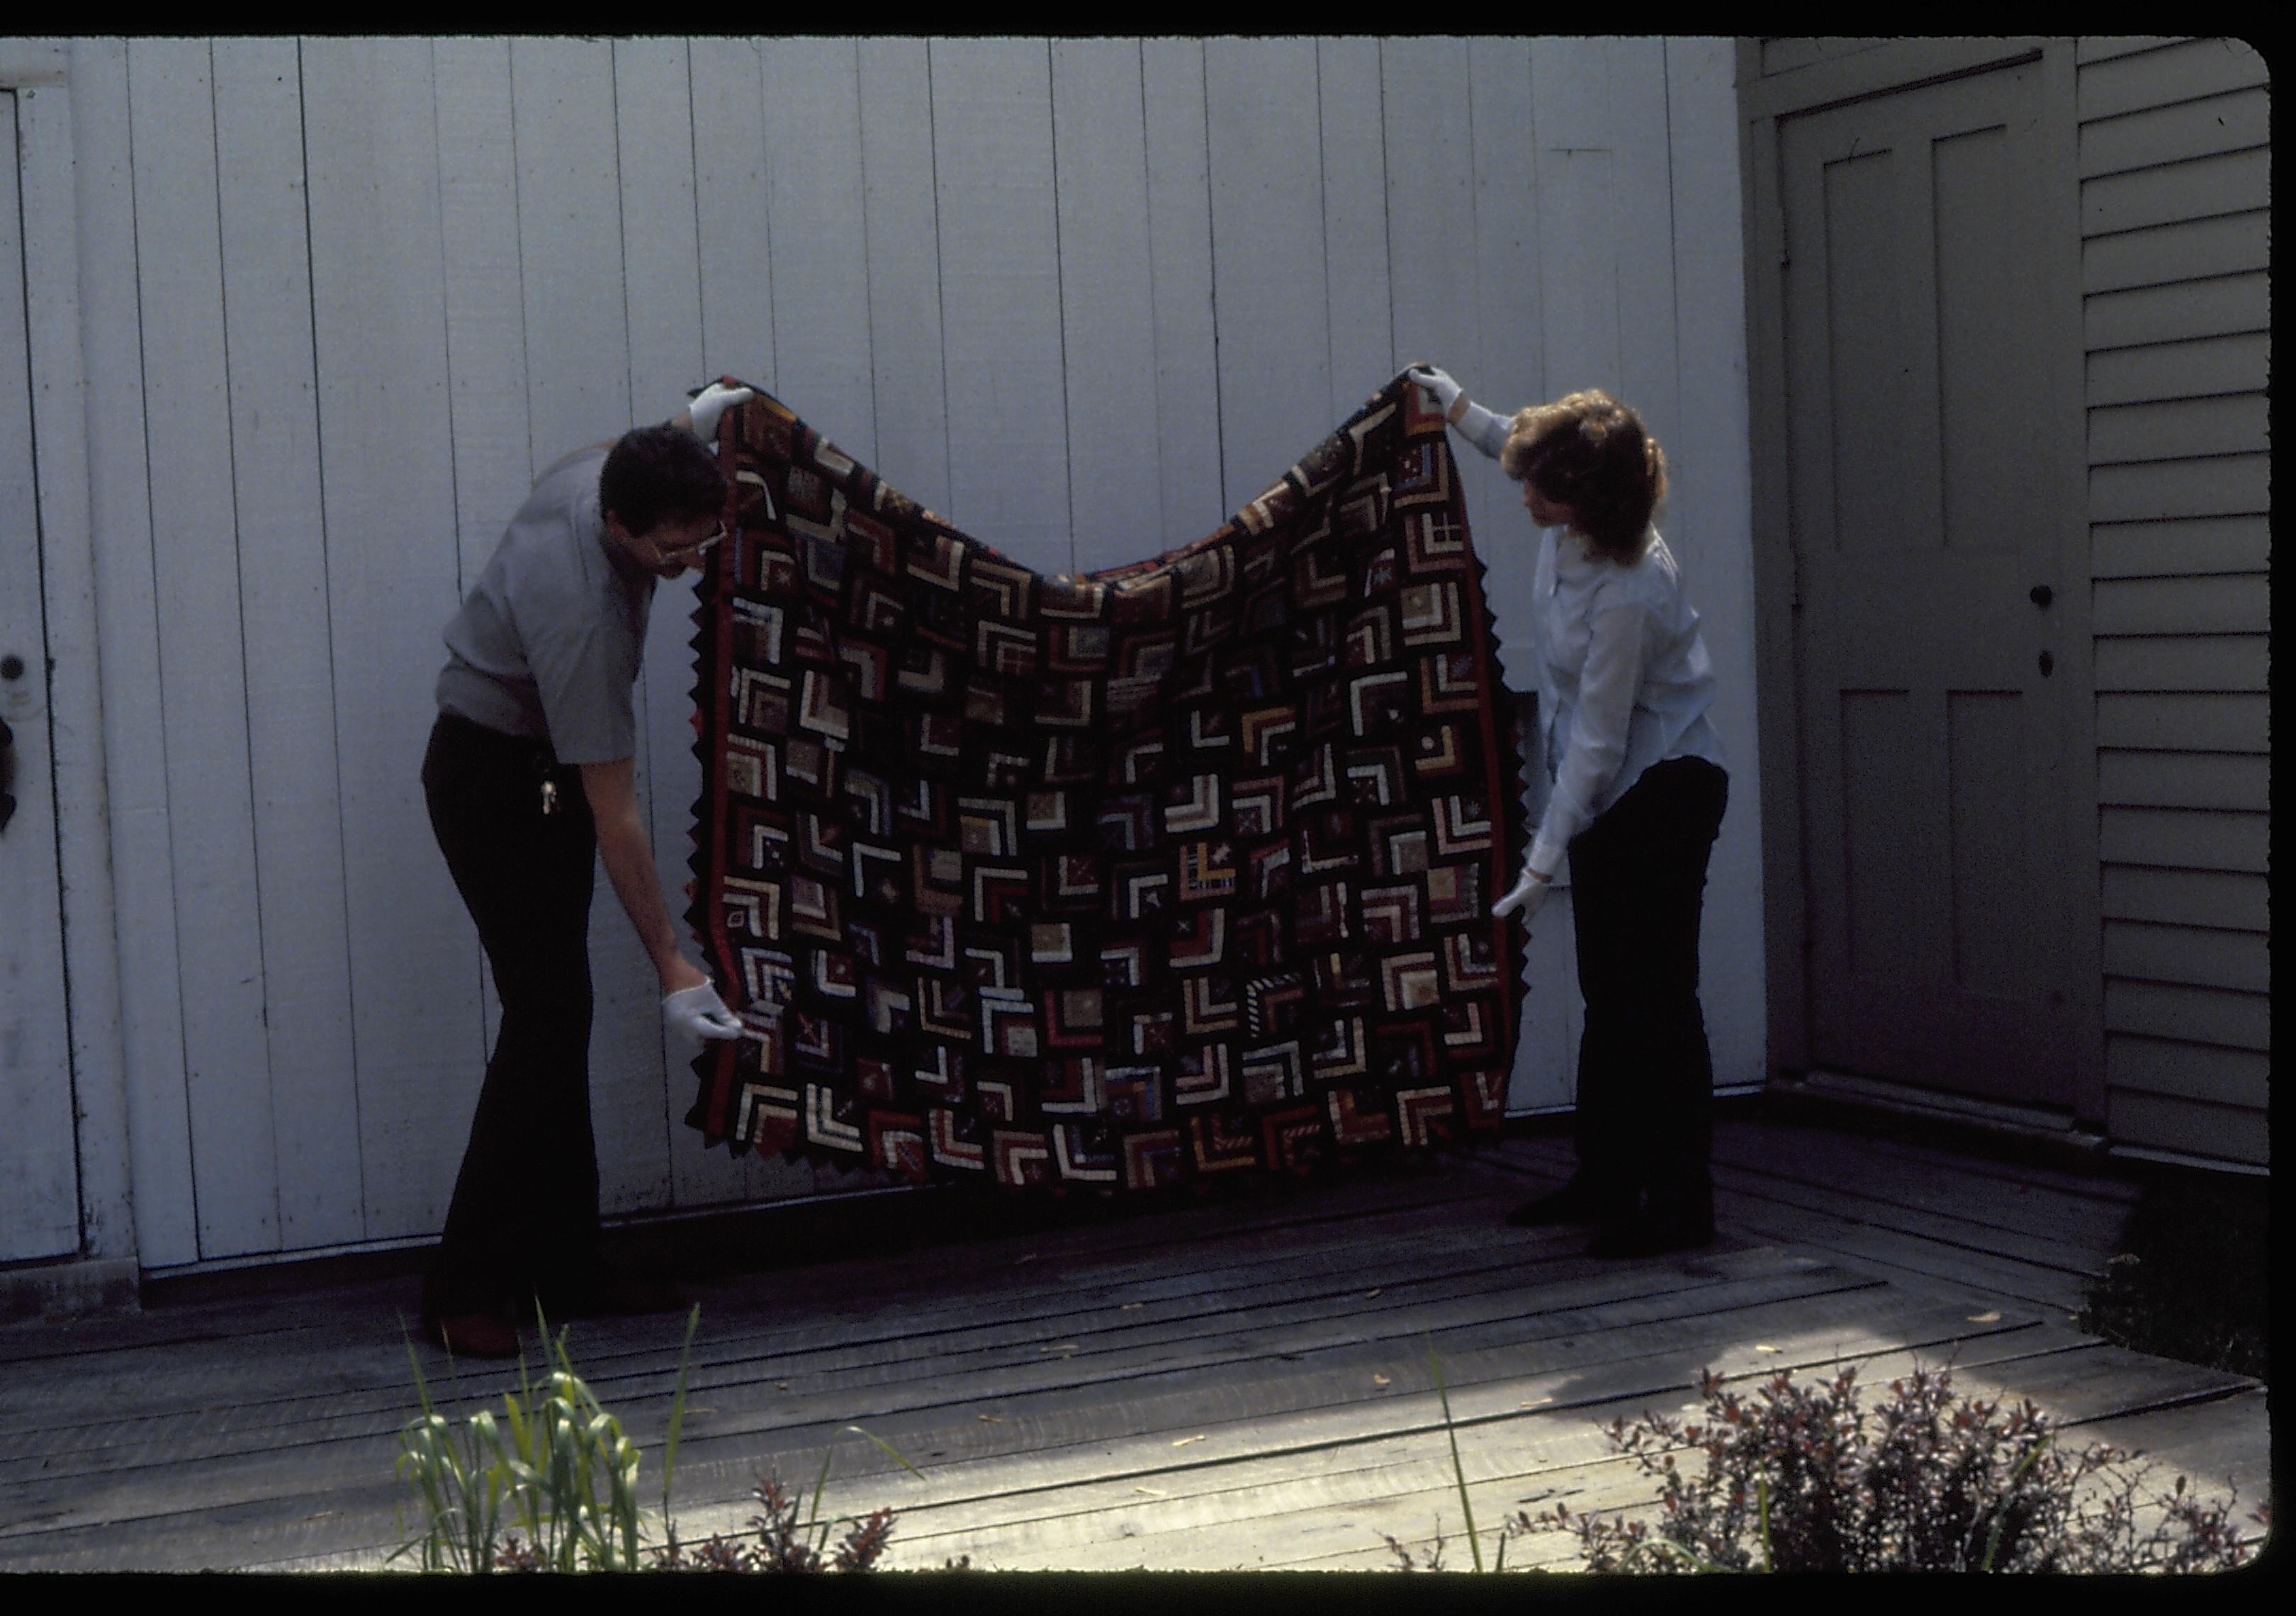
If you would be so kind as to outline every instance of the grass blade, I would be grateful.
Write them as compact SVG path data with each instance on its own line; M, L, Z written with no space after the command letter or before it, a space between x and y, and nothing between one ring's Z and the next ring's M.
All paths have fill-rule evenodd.
M700 1305L696 1302L690 1311L668 1428L663 1461L661 1514L666 1542L674 1552L677 1541L671 1507L672 1479L686 1402L691 1348L698 1329Z
M2025 1474L2053 1439L2051 1435L2044 1434L2013 1472L2000 1502L1990 1530L1986 1551L1980 1567L1980 1572L1991 1572L2010 1505Z
M922 1481L923 1473L893 1446L857 1425L849 1425L843 1429L861 1435Z
M1484 1570L1478 1535L1469 1497L1446 1387L1437 1354L1430 1336L1427 1340L1428 1354L1444 1417L1445 1426L1475 1571L1480 1572Z

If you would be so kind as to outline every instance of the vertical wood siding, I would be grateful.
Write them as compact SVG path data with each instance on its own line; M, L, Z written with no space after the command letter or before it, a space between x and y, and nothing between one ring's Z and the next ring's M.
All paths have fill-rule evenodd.
M92 480L134 1176L146 1267L426 1235L441 1223L496 1015L476 941L432 842L417 780L444 625L537 472L569 449L675 413L687 387L724 372L755 379L930 506L1040 570L1086 570L1143 557L1206 533L1406 361L1442 363L1494 408L1602 384L1643 408L1677 468L1668 527L1699 596L1726 690L1719 718L1742 787L1709 886L1708 1005L1721 1081L1758 1081L1763 1066L1742 290L1731 47L1723 40L168 39L70 45L94 459ZM686 1128L687 1052L663 1040L651 974L603 882L594 913L595 1112L606 1210L636 1214L865 1185L836 1170L703 1153ZM693 797L689 586L658 600L640 691L640 784L672 911L682 914ZM1519 1110L1568 1102L1578 1016L1566 903L1534 931L1532 997L1512 1098ZM1470 450L1463 463L1513 681L1528 687L1529 529L1509 485ZM2129 615L2222 611L2185 568L2128 598ZM2159 383L2126 345L2098 355L2115 408L2153 407ZM2134 1021L2185 1026L2195 985L2149 965ZM2249 552L2216 511L2184 511L2177 532L2229 574ZM2140 907L2249 855L2236 837L2207 870L2131 865ZM2238 328L2180 333L2198 364L2244 376ZM2183 803L2144 798L2115 835L2152 849ZM2243 425L2202 409L2161 420L2150 441L2183 444ZM2171 316L2133 301L2103 315L2132 330ZM2191 251L2254 255L2238 234L2194 236ZM2226 772L2210 789L2254 797L2256 781Z
M2250 45L2224 39L2085 39L2077 52L2093 559L2109 1132L2126 1142L2259 1163L2267 1160L2268 985L2268 462L2265 394L2268 353L2268 67Z

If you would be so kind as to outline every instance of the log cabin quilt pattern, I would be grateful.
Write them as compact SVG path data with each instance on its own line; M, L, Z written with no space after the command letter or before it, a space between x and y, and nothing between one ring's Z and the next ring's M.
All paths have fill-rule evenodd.
M1520 761L1504 718L1490 618L1443 419L1399 376L1214 533L1171 554L1088 576L1039 575L917 506L765 393L720 422L720 461L732 478L726 531L700 586L697 717L702 765L691 917L744 1035L701 1054L691 1123L709 1141L939 1179L1141 1192L1208 1175L1298 1171L1496 1129L1501 1120L1521 1004L1522 923L1490 917L1522 846Z

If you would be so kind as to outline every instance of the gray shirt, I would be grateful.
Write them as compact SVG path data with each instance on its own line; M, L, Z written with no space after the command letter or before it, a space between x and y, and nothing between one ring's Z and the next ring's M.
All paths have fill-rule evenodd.
M607 451L603 446L570 454L542 473L443 636L450 655L435 687L439 708L499 733L549 742L560 764L601 763L635 757L636 734L631 688L640 669L655 576L620 552L604 530L597 485Z

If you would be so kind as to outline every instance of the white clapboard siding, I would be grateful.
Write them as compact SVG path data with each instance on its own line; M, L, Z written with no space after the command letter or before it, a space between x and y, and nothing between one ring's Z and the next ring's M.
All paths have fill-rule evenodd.
M694 164L693 193L705 360L713 375L730 375L771 389L775 383L770 200L763 119L764 88L760 46L754 40L718 40L691 53Z
M1156 439L1146 428L1156 419L1158 395L1143 89L1139 45L1128 40L1062 40L1053 44L1052 90L1058 217L1059 272L1074 571L1087 572L1133 562L1164 551Z
M1644 410L1677 466L1669 524L1725 674L1718 710L1736 779L1755 777L1737 121L1726 39L92 39L72 45L86 361L108 398L92 483L131 1145L142 1258L148 1266L422 1238L439 1226L498 1013L428 823L418 782L440 632L536 475L568 451L681 408L687 388L730 373L769 389L896 486L1021 560L1047 571L1137 561L1214 530L1394 373L1423 357L1451 369L1480 400L1507 410L1575 386L1603 385ZM2135 652L2103 720L2114 757L2152 758L2172 724L2232 742L2210 754L2260 761L2261 693L2239 680L2260 631L2190 580L2259 572L2269 540L2246 494L2192 480L2190 458L2101 465L2100 565L2135 642L2243 624L2207 689ZM684 1119L693 1052L664 1038L656 981L602 880L594 910L593 1101L606 1210L635 1215L881 1184L877 1176L703 1152ZM642 806L681 920L700 767L693 754L690 581L660 587L638 698ZM1705 970L1718 1076L1755 1080L1764 1067L1756 815L1746 794L1726 821L1709 889ZM2216 380L2177 398L2241 398L2261 351L2248 338L2243 289L2198 319L2158 307L2155 271L2096 237L2097 319L2121 333L2172 328ZM1532 928L1529 1001L1510 1103L1566 1104L1579 1026L1567 895ZM1488 565L1500 648L1514 686L1533 684L1526 620L1532 535L1513 484L1464 450L1463 487ZM2123 925L2245 931L2211 885L2241 871L2113 866L2108 910ZM2253 230L2166 225L2131 171L2098 176L2144 228L2215 231L2177 261L2222 281L2259 272ZM2169 398L2139 346L2099 350L2100 408L2153 409ZM2150 775L2122 806L2140 813L2218 805L2159 800Z
M2117 524L2093 521L2091 529L2093 569L2097 578L2198 575L2210 573L2251 573L2263 570L2268 561L2271 533L2264 513L2236 515L2211 515L2185 519L2155 519Z
M2104 805L2184 807L2267 812L2269 805L2270 759L2267 757L2184 752L2104 751L2099 753L2099 800Z
M1538 41L1531 53L1541 217L1549 222L1539 236L1545 391L1553 396L1611 382L1620 375L1619 197L1610 83L1614 53L1622 42L1579 38ZM1649 116L1620 109L1619 118Z
M194 1166L202 1187L198 1208L201 1251L231 1255L277 1247L277 1162L270 1120L270 1082L249 754L247 672L240 589L209 47L203 38L141 39L130 44L139 240L152 244L137 256L146 386L163 405L146 422L152 484L153 565L160 597L159 691L166 727L184 1019L184 1064Z
M1397 234L1401 223L1393 217L1390 192L1389 117L1383 103L1383 43L1376 38L1320 39L1316 45L1324 279L1329 336L1330 420L1343 421L1404 362L1419 357L1459 369L1468 363L1465 354L1397 354L1397 303L1391 293L1390 269L1413 275L1423 256L1456 250L1457 242L1414 242ZM1463 144L1446 154L1455 160L1466 148ZM1459 86L1442 86L1444 94L1457 95Z
M1204 42L1206 119L1212 226L1211 254L1226 512L1232 512L1256 496L1330 429L1331 367L1315 43L1310 39L1221 39Z
M1141 45L1157 398L1155 433L1159 454L1162 548L1174 548L1214 530L1228 512L1219 422L1217 362L1204 45L1196 40L1150 39Z
M45 953L70 989L50 976L44 1026L10 1036L15 1056L55 1070L41 1046L70 1053L70 1085L44 1082L32 1115L11 1118L52 1154L45 1170L23 1176L11 1187L38 1198L45 1177L65 1248L93 1268L53 1276L82 1295L119 1294L120 1264L134 1253L126 1089L120 1062L121 1007L105 803L103 739L86 423L96 406L86 382L78 266L84 239L79 228L71 86L57 78L69 53L62 40L9 51L31 74L12 94L15 144L8 160L17 180L26 373L11 385L29 407L29 430L14 433L37 482L37 545L17 548L15 565L37 569L37 584L14 594L40 620L28 650L45 659L46 729L18 758L36 778L44 742L53 795L19 804L28 853L40 844L35 824L52 816L53 865L34 882L48 889L13 930L15 946ZM20 990L37 991L37 963L16 978ZM25 718L20 695L0 701ZM62 900L69 894L73 914L67 927Z
M59 817L54 792L55 679L49 676L41 548L15 539L41 528L35 455L33 369L27 320L26 248L20 197L19 93L0 95L0 270L13 277L0 309L0 528L9 537L0 551L0 646L22 663L15 677L0 682L0 717L9 726L13 810L0 844L0 912L9 918L0 936L0 1264L78 1254L82 1235L69 1028L56 1010L67 991L57 857Z
M2092 506L2109 1125L2129 1143L2263 1162L2269 1045L2267 883L2269 611L2265 369L2269 338L2267 70L2251 47L2230 40L2155 40L2112 52L2082 52L2079 74Z
M70 59L81 256L82 341L87 374L99 379L101 426L91 426L90 458L109 473L91 477L90 508L102 665L106 781L120 970L122 1039L138 1257L149 1267L191 1261L199 1256L183 1052L182 1003L174 908L173 847L159 687L159 601L153 566L138 289L129 72L124 39L76 41Z
M2183 281L2266 269L2269 263L2269 215L2246 211L2089 238L2083 245L2083 290L2097 293L2160 283L2164 278Z
M2149 634L2123 636L2097 642L2096 688L2119 693L2173 691L2260 693L2268 689L2269 636L2259 634ZM2189 580L2138 580L2143 583L2169 583Z
M899 490L933 512L947 513L950 496L949 396L945 371L930 48L922 38L876 38L860 41L861 128L870 343L875 443L873 467Z
M454 466L459 588L466 594L486 566L506 523L529 492L533 474L509 41L464 38L437 41L433 53L440 164L440 207L450 390L455 449ZM483 1042L471 1057L483 1063L500 1026L500 1002L489 972L482 970Z
M1050 52L1044 41L957 39L931 42L932 117L947 382L951 396L967 401L949 422L950 519L1027 567L1051 572L1074 571L1066 380L1064 373Z
M529 491L534 467L520 231L520 178L516 165L510 43L503 39L439 40L434 48L447 345L451 375L459 581L466 590L484 570L504 524Z
M1483 332L1478 288L1474 125L1467 40L1437 37L1382 42L1377 104L1383 113L1384 185L1392 353L1405 363L1425 359L1450 369L1469 390L1490 385L1479 377ZM1455 444L1463 481L1474 511L1505 512L1492 463L1477 451ZM1527 521L1501 518L1486 533L1486 550L1522 547ZM1345 378L1358 398L1375 390L1392 371L1383 365L1378 373Z
M857 270L868 263L857 46L851 40L769 39L760 45L764 144L767 173L775 375L767 383L836 445L865 463L876 464L867 277Z
M331 717L332 684L301 144L282 141L279 131L302 127L302 105L294 42L285 39L216 40L212 58L230 410L231 455L243 642L268 1084L244 1125L273 1144L277 1230L250 1250L344 1243L365 1235L335 731Z
M1643 197L1671 196L1671 150L1664 118L1635 115L1636 109L1666 106L1668 88L1665 42L1647 37L1609 41L1611 140L1615 155L1612 173L1619 198L1636 200L1616 209L1620 358L1610 390L1636 406L1661 444L1680 442L1679 373L1676 324L1672 214L1640 203ZM1685 545L1683 558L1685 578L1695 594L1699 573L1694 547Z
M439 658L435 634L460 600L442 254L437 121L428 42L308 38L301 44L315 335L337 745L366 1237L428 1236L441 1226L478 1089L482 1028L475 935L430 835L418 779Z

